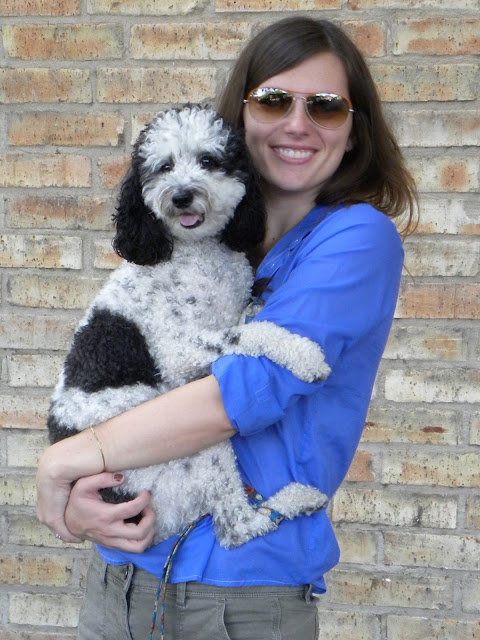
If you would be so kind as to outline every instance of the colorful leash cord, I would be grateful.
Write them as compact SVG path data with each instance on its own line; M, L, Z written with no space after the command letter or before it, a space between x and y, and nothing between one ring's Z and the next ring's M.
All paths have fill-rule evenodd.
M186 526L183 530L174 544L170 553L165 562L158 588L154 605L154 609L151 627L150 631L149 640L153 640L153 635L155 628L159 602L161 605L161 640L164 640L165 626L165 606L166 590L169 577L173 563L174 557L185 540L191 532L202 520L206 518L208 514L206 514L201 516Z
M179 549L188 536L199 523L206 518L208 514L204 514L186 526L182 531L174 544L170 553L168 556L164 565L155 600L152 622L150 630L149 640L153 640L153 634L155 629L159 604L161 605L161 611L160 640L164 640L165 628L165 604L167 584L173 564L174 558ZM268 517L278 525L285 518L282 514L268 507L264 506L265 498L250 485L245 484L245 488L247 495L252 502L252 505L255 510L268 510Z

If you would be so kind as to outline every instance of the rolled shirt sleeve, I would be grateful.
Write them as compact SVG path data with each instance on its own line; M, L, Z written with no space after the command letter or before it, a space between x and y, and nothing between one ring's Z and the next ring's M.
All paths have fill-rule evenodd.
M283 244L274 248L259 268L256 278L272 278L267 291L262 295L266 305L253 321L269 321L316 342L322 348L333 375L343 374L343 384L350 385L352 393L366 393L370 396L379 360L384 348L396 302L403 260L402 244L395 226L388 217L367 205L355 205L328 213L320 223L314 222L301 230L301 240L291 231ZM301 397L315 393L325 382L307 383L297 379L287 370L265 357L256 358L234 355L221 358L212 365L212 372L219 382L226 411L233 425L241 435L253 434L281 420L290 407ZM342 371L342 355L350 353L362 342L368 342L368 352L359 351L371 361L357 361L358 369L349 373ZM376 331L386 325L386 331Z

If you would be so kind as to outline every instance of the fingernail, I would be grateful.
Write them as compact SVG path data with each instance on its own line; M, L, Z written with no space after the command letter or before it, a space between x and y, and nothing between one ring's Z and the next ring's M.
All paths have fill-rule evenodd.
M114 475L114 480L118 482L119 482L123 481L124 477L123 474L120 474L118 473Z

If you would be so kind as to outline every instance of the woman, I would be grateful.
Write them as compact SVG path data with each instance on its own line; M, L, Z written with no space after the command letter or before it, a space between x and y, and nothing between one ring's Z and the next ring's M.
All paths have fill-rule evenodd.
M261 297L265 305L258 316L315 340L323 349L332 374L322 383L305 384L265 358L223 357L212 366L211 375L162 396L95 428L98 441L89 429L49 448L43 457L38 472L39 518L67 542L88 539L100 545L90 568L86 596L80 622L80 639L147 637L158 579L174 539L149 548L154 525L147 492L123 505L107 505L100 500L97 489L122 482L117 470L162 462L187 455L231 437L244 479L267 497L292 480L314 485L331 497L345 477L360 438L379 361L387 339L396 302L403 259L400 237L391 219L407 211L406 233L411 227L416 192L382 114L376 89L361 54L342 31L329 22L293 17L270 26L249 43L240 57L218 108L225 118L244 126L247 144L263 180L267 211L267 235L251 259L257 268L256 279L265 285ZM324 510L315 515L282 522L277 531L231 551L218 547L209 517L194 530L176 555L167 592L166 637L186 639L313 638L317 637L316 606L310 595L325 592L324 574L339 561L338 545ZM125 521L139 513L142 517L138 525Z

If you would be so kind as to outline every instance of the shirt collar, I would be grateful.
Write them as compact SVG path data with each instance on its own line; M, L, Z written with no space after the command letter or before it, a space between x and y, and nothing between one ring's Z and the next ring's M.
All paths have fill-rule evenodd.
M284 235L272 248L267 254L257 269L256 278L272 277L284 260L285 256L298 246L326 216L330 212L335 209L322 205L318 205L313 208L304 218Z

